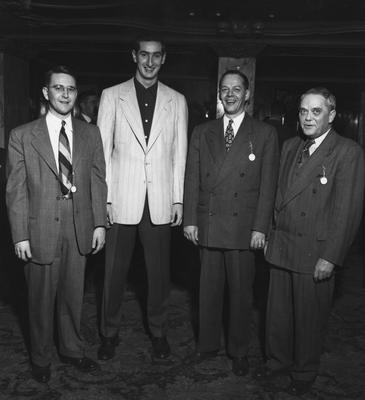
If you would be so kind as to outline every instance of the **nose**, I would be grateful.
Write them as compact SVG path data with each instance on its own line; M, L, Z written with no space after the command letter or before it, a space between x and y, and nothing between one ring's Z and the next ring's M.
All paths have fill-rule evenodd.
M149 55L147 61L147 65L150 66L152 65L152 55Z
M305 120L311 120L312 118L312 116L311 111L308 111L305 116Z
M62 95L64 96L62 97L68 98L69 96L69 88L65 87L64 87Z

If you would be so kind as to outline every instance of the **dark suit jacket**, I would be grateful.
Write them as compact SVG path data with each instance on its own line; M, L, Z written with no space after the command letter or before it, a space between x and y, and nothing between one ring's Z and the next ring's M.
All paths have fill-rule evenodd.
M193 225L198 226L199 244L203 246L232 249L249 249L252 230L267 233L272 214L279 159L276 130L269 125L255 120L246 113L245 117L237 133L229 153L225 151L223 119L208 122L198 126L194 129L189 149L185 181L184 208L184 226ZM251 148L256 157L254 161L249 160Z
M365 180L364 155L362 148L352 140L341 137L332 129L326 138L303 166L298 170L297 161L304 142L302 138L296 137L285 142L282 152L276 200L275 205L273 226L270 235L266 258L270 263L287 269L305 273L313 273L315 264L319 257L338 265L342 263L346 253L356 233L361 219ZM327 180L327 184L320 184L324 170Z
M60 187L56 165L45 118L42 118L16 128L10 133L8 153L8 178L6 192L6 198L11 229L14 243L25 240L30 240L33 262L43 264L50 264L54 259L60 226L60 201ZM101 139L98 128L73 118L73 160L74 180L77 190L73 195L73 204L74 220L78 246L81 254L88 254L91 250L93 230L98 226L106 226L106 201L105 164Z

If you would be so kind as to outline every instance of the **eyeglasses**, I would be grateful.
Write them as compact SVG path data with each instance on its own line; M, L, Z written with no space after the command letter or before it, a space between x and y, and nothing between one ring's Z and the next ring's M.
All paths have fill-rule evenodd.
M54 85L49 87L49 88L54 89L57 93L61 94L65 93L66 90L67 94L74 94L77 92L77 88L72 86L64 87L66 86L60 85Z

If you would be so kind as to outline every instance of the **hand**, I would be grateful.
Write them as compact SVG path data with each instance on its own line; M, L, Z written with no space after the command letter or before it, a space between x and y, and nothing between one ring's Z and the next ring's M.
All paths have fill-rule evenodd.
M180 203L174 203L172 206L171 216L170 225L172 227L178 226L180 225L182 221L183 211L183 205Z
M92 254L95 254L99 252L103 247L105 243L105 231L106 231L105 227L96 227L94 230L93 234L92 245L92 250L93 248Z
M184 229L184 235L189 241L193 242L194 245L198 245L198 227L196 226L185 226Z
M264 249L265 245L265 234L257 231L252 231L251 237L250 248L257 250L260 249Z
M107 205L107 218L108 226L109 226L113 225L114 221L113 217L112 206L109 202Z
M22 241L15 243L14 248L15 246L15 253L17 257L26 262L30 260L32 257L29 240L25 240L23 241Z
M327 279L329 279L332 275L335 265L332 263L321 258L319 258L315 266L314 271L313 277L315 282L318 282Z

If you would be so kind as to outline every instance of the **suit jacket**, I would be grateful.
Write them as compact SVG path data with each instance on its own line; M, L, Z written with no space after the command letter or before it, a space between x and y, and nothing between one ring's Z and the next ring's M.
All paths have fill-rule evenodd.
M229 152L225 151L223 119L211 121L196 127L193 132L189 149L185 183L184 212L184 226L193 225L198 226L199 244L203 246L232 249L248 249L250 244L251 231L255 230L266 234L270 223L274 200L279 159L276 129L267 124L257 121L246 114L238 131ZM251 150L255 156L255 160L249 161Z
M306 273L312 273L319 257L338 265L342 264L346 253L355 235L361 219L365 177L364 172L364 153L360 146L353 141L340 136L332 129L325 139L301 168L297 168L297 161L303 147L304 141L301 137L296 137L285 142L282 150L280 170L275 206L273 226L270 235L266 258L271 263L290 270ZM325 174L327 181L320 180Z
M153 119L148 144L146 142L133 79L104 90L101 97L98 116L98 123L103 141L106 164L106 178L108 186L108 202L112 203L114 222L122 224L138 224L141 219L147 192L149 208L152 222L156 224L165 224L170 222L172 203L183 203L183 190L187 145L187 106L184 96L172 89L159 82Z
M39 119L14 129L10 134L8 152L8 178L6 190L6 200L13 239L14 243L29 239L32 253L32 261L41 264L50 264L54 259L60 228L60 201L66 201L59 198L61 193L56 163L49 136L45 117ZM78 190L73 195L73 208L75 228L78 246L81 254L88 254L91 250L93 230L98 226L106 226L106 198L105 165L102 144L98 128L73 118L72 122L73 130L73 150L72 161L74 173L74 183Z

